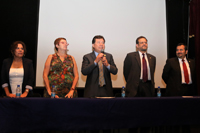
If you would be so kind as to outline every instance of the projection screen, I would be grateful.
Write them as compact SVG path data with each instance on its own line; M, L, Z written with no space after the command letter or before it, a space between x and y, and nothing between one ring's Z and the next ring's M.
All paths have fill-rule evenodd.
M106 41L105 46L105 52L111 53L118 68L118 75L112 75L113 88L120 88L125 85L125 82L123 74L123 63L127 53L132 52L136 50L136 45L135 41L138 36L145 36L148 40L148 52L156 56L155 86L155 87L160 86L165 89L165 85L161 78L162 72L167 56L166 24L165 0L90 0L40 0L39 20L38 43L37 59L36 82L36 87L40 87L44 86L43 79L43 71L45 62L49 54L54 54L54 40L59 37L65 37L69 43L68 50L68 54L74 56L78 67L79 79L77 87L85 87L86 77L82 75L81 70L83 55L92 52L92 38L96 35L103 35Z

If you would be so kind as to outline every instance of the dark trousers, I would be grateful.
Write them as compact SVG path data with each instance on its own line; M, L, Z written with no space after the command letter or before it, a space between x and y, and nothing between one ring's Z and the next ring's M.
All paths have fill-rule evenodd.
M180 88L180 90L178 95L181 96L191 96L195 95L195 91L193 85L191 84L187 85L189 84L182 84Z
M105 84L104 86L100 87L99 85L98 88L95 93L95 97L109 97L107 93L106 86Z
M151 89L151 81L147 80L149 81L144 82L141 80L140 80L138 88L137 93L135 97L152 97L153 95L153 93Z

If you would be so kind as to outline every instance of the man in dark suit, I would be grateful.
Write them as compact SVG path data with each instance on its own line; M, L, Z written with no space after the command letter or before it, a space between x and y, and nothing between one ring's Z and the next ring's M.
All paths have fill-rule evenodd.
M194 86L195 78L195 64L194 60L187 58L186 57L187 52L188 54L187 46L182 43L180 43L177 45L176 52L177 57L167 59L166 63L164 67L162 77L167 86L166 87L166 95L169 96L189 96L194 95L196 94L196 90Z
M147 39L143 36L141 36L136 39L136 47L138 51L134 52L128 53L124 61L124 65L123 72L126 82L126 96L129 97L150 97L154 96L154 75L156 63L156 59L155 56L152 55L147 53L147 50L148 46Z
M114 62L112 55L108 53L104 53L105 45L105 40L103 36L98 35L94 37L92 41L93 52L92 52L88 54L84 55L82 65L81 71L83 75L87 75L87 78L85 86L84 97L108 97L113 96L112 84L111 79L111 73L115 75L115 73L116 75L118 70Z

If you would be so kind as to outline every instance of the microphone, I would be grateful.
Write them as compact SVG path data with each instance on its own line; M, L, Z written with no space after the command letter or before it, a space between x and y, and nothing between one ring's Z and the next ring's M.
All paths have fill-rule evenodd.
M106 55L104 51L104 49L101 49L101 53L105 54L104 55L105 58Z
M104 49L101 49L101 53L105 54L104 53Z

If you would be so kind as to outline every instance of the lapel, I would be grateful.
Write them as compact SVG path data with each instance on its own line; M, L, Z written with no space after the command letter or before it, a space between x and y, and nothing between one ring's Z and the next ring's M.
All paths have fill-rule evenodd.
M11 66L13 62L13 58L12 57L8 63L9 67L8 71L9 70L10 71Z
M26 72L28 68L26 66L27 64L23 56L22 59L23 67L24 71L23 82L24 84L26 77L27 79L26 74L29 72ZM23 84L22 83L22 85L23 85Z
M147 53L146 53L149 65L150 69L151 70L152 70L151 65L152 67L151 63L152 65L152 60L151 55L150 55Z
M193 64L192 66L191 61L188 57L187 59L189 66L190 70L190 74L193 75L192 71L193 72L191 69L193 68Z
M177 66L178 71L181 78L181 70L179 60L177 56L175 59L174 65Z
M93 62L96 58L96 56L94 50L91 54L91 55ZM97 68L99 71L99 66L97 62ZM103 70L104 72L104 69Z
M138 50L135 54L135 57L138 63L139 67L140 69L141 67L141 63L139 53L139 52Z
M188 57L187 60L189 64L190 69L192 65L191 62L191 61Z
M8 75L9 78L9 73L11 66L13 62L13 58L10 58L9 62L8 60L8 65L5 70L6 70L6 71Z
M22 60L24 72L25 74L26 69L26 65L24 57L23 56Z
M91 56L93 60L93 62L96 58L94 51L91 53Z

